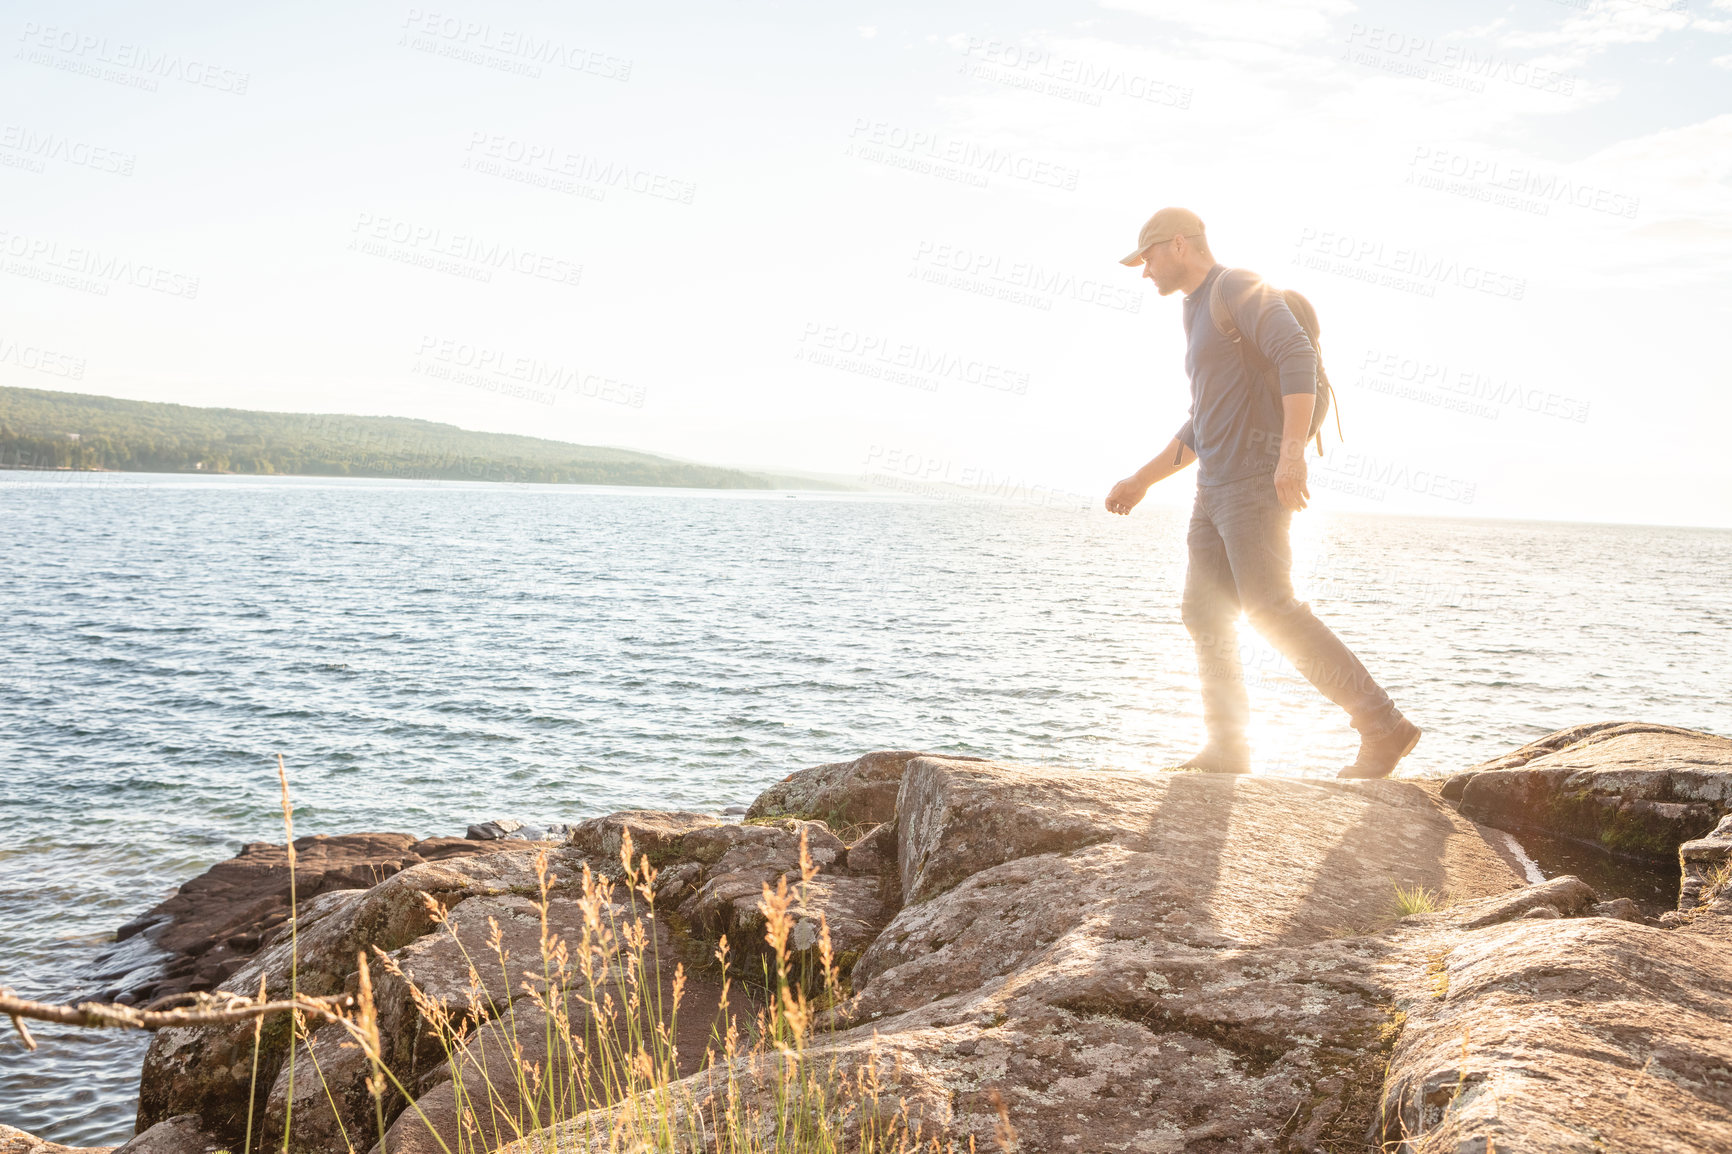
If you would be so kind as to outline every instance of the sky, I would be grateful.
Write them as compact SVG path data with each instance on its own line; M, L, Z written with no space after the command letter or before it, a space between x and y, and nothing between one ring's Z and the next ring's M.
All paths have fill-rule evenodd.
M1344 511L1732 526L1728 332L1732 306L1732 0L1524 0L1446 4L1139 0L1049 4L495 3L110 4L5 2L0 77L0 383L197 405L409 416L724 464L860 477L879 485L1098 497L1165 445L1189 408L1178 303L1118 263L1156 207L1183 204L1205 219L1215 256L1313 300L1341 419L1310 464L1314 502ZM1190 474L1157 488L1151 501L1183 504Z

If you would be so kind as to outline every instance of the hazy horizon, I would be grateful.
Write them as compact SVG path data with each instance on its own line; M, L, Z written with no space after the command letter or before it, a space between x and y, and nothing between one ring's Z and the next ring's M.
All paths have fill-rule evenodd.
M813 499L890 501L909 500L940 503L955 500L975 504L1050 507L1061 504L1040 494L1038 499L957 485L929 484L921 490L878 482L880 486L842 489L806 489L788 486L753 489L570 482L472 480L456 478L341 475L302 473L179 472L112 469L79 470L0 466L0 483L5 483L7 473L101 474L118 477L159 478L166 482L177 480L250 480L348 484L423 485L447 487L511 485L515 487L599 491L625 496L684 495L756 501L790 493ZM1606 528L1701 530L1716 533L1732 533L1732 526L1660 521L1640 522L1449 513L1320 507L1321 513L1351 518L1445 520L1489 524L1579 525ZM744 465L669 457L673 461L764 473L771 478L806 479L869 485L859 474L829 473L763 469ZM1139 507L1169 511L1190 509L1191 491L1172 489L1154 491ZM1088 497L1090 514L1097 504L1091 495L1058 491L1054 497ZM999 489L1025 487L1020 478L1004 477ZM628 446L584 446L636 450ZM1075 508L1069 501L1061 507Z
M18 17L0 85L13 112L0 127L0 298L13 318L0 336L0 384L204 406L410 417L763 472L908 475L885 460L916 461L922 480L989 475L1097 498L1166 442L1188 407L1176 297L1161 298L1118 262L1153 208L1182 203L1203 215L1217 256L1312 298L1347 440L1311 462L1315 508L1629 524L1732 525L1732 466L1718 444L1732 410L1716 339L1732 297L1721 270L1732 255L1732 0L1527 0L1436 9L1399 3L1181 5L1163 0L1111 0L1058 7L886 6L822 12L753 5L572 12L536 2L471 9L307 4L288 14L74 3ZM1184 503L1190 476L1156 487L1151 502Z

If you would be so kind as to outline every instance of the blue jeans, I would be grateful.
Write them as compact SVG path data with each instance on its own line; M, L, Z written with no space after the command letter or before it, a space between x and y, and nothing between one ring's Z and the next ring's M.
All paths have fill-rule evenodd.
M1362 737L1380 737L1403 719L1399 710L1345 644L1294 595L1291 579L1290 512L1280 506L1271 474L1263 474L1219 485L1199 486L1187 537L1188 561L1181 616L1193 640L1198 659L1206 724L1211 744L1244 744L1249 710L1238 647L1236 622L1239 612L1321 692L1346 711Z

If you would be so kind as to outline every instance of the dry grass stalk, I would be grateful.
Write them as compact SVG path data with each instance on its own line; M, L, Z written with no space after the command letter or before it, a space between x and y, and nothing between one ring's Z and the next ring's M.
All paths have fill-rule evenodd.
M675 960L669 981L656 927L655 870L647 855L637 855L628 830L622 838L619 882L596 876L586 862L572 900L580 915L575 941L553 931L548 913L556 891L545 848L537 856L538 958L513 960L498 923L489 918L485 960L472 958L442 905L423 895L435 929L456 944L468 972L467 1009L460 1010L420 988L386 952L357 954L355 997L313 998L298 995L292 961L289 1000L267 1001L263 982L257 1000L209 995L195 1008L154 1011L121 1006L54 1007L24 1002L0 990L0 1012L84 1025L160 1026L213 1024L292 1011L288 1089L292 1098L294 1043L311 1044L310 1019L338 1023L366 1058L375 1127L384 1144L387 1095L400 1096L445 1154L480 1154L533 1135L543 1149L640 1151L644 1154L956 1154L955 1146L923 1135L896 1094L900 1058L885 1072L876 1035L865 1058L848 1076L815 1035L818 1008L838 1002L845 994L825 916L817 914L816 967L791 945L819 874L802 833L797 883L785 876L763 889L758 909L765 919L765 1002L749 1027L735 1011L730 942L721 936L713 955L721 971L717 1020L710 1028L698 1076L681 1080L677 1018L689 986L685 966ZM384 1049L372 976L375 963L406 988L425 1030L437 1039L451 1075L455 1122L447 1133L426 1115ZM1015 1149L1016 1133L1003 1100L995 1093L994 1141L1002 1152ZM293 867L293 825L286 773L279 758L285 834ZM480 976L496 966L504 985L495 997ZM254 1025L254 1094L262 1029ZM342 1138L353 1150L359 1137L344 1128ZM247 1148L250 1152L254 1121L249 1103ZM341 1116L328 1084L325 1101ZM326 1081L315 1056L312 1075Z

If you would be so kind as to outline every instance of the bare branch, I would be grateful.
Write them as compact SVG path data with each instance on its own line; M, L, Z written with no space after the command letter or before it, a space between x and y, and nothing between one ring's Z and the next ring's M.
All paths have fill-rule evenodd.
M284 1001L257 1002L232 994L200 994L192 1007L165 1010L141 1009L125 1005L88 1002L71 1005L57 1005L18 998L8 989L0 986L0 1012L8 1015L28 1050L37 1048L22 1020L29 1019L87 1027L105 1027L155 1030L169 1027L219 1024L244 1020L297 1009L329 1021L340 1018L339 1009L353 1005L353 998L346 994L315 998L303 995Z

